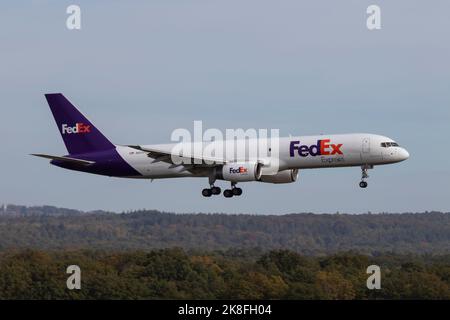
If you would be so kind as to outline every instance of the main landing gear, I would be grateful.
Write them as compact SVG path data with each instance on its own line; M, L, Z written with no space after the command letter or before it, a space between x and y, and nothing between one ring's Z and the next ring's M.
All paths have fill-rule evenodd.
M368 184L365 180L366 179L369 177L368 173L368 169L372 169L373 167L374 166L367 165L363 165L362 167L361 165L362 175L361 180L359 184L360 187L363 188L367 188Z
M205 197L211 197L211 195L217 195L221 193L221 188L213 185L212 184L210 188L206 188L202 190L202 195Z
M224 190L223 195L224 193L224 197L229 198L233 197L234 196L238 196L242 195L242 189L237 187L235 182L233 182L232 181L231 186L233 188Z
M219 195L221 192L221 188L214 185L215 180L211 179L210 180L210 188L206 188L202 190L202 195L205 197L210 197L213 195ZM230 198L234 196L240 196L242 193L242 189L237 187L235 182L231 182L231 189L228 189L224 190L223 194L225 198Z
M205 197L210 197L213 195L217 195L221 193L221 188L219 187L214 186L214 184L216 180L213 176L210 176L209 179L210 188L206 188L202 190L202 195Z

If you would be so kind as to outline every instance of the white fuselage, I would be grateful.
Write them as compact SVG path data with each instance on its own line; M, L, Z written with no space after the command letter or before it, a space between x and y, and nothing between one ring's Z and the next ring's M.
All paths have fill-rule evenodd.
M289 137L279 138L279 149L277 155L271 155L271 151L267 150L267 154L264 158L244 159L264 162L270 165L276 156L279 171L290 169L306 169L353 166L371 166L389 164L406 160L409 156L408 152L403 148L397 145L392 139L379 135L359 133L355 134L343 134ZM194 174L182 166L178 166L162 161L152 161L146 152L125 146L117 146L117 151L123 159L141 175L134 178L148 178L152 179L201 176L208 176L208 174ZM226 149L228 144L235 145L235 141L225 141L218 142L200 142L201 148L196 148L195 143L185 143L186 148L202 150L207 147L214 147L214 144L222 144ZM173 143L158 145L145 145L141 148L154 148L170 153L175 147L181 144ZM233 154L225 153L225 160L229 162L244 160ZM242 148L251 148L253 144L261 143L261 140L249 139L247 144ZM269 138L264 145L270 148ZM246 150L241 150L244 155ZM242 154L241 151L235 154Z

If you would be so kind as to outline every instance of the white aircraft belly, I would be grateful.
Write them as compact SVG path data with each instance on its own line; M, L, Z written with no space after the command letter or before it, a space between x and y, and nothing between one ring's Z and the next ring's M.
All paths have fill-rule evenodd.
M192 176L192 173L188 171L182 166L175 166L169 163L161 161L153 163L154 159L148 157L147 153L140 151L127 147L118 147L117 150L124 160L137 171L141 174L143 178L158 178L185 177Z

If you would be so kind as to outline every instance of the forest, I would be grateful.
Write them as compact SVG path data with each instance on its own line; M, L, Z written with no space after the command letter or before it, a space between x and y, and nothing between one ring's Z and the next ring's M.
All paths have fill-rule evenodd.
M412 213L347 214L341 213L328 214L294 213L286 215L210 214L203 213L189 214L179 214L149 210L118 213L100 211L88 212L44 206L40 207L30 207L9 205L0 210L0 251L12 249L65 250L83 249L119 251L132 250L150 250L177 247L187 250L201 250L206 251L236 249L250 249L257 252L285 249L307 256L327 255L351 250L362 254L373 255L388 252L403 254L450 254L450 213L434 212Z
M295 213L283 215L210 214L206 213L182 214L146 210L118 213L102 211L85 212L48 206L34 207L7 205L0 210L0 299L429 299L450 299L450 214L441 212L360 214L356 215L340 213L330 214ZM72 264L81 268L81 290L69 290L65 284L70 275L65 271ZM381 268L381 289L369 290L366 284L368 278L367 267L374 264Z
M0 255L0 299L328 299L450 299L450 255L441 256L384 254L373 257L349 252L320 257L304 256L288 250L274 250L262 254L243 250L204 252L185 251L179 248L145 251L110 252L87 250L46 252L37 250L4 251ZM381 267L381 289L369 290L366 285L367 277L366 268L373 263ZM75 264L81 268L81 289L69 290L66 285L67 278L66 267Z

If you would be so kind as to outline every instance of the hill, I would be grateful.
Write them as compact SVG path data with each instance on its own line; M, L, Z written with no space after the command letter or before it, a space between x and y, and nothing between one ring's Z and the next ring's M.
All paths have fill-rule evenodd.
M143 250L177 247L190 250L258 249L263 252L268 250L287 249L306 255L328 254L350 250L366 254L376 254L380 252L450 254L450 213L435 212L391 214L313 214L307 213L283 215L249 215L203 214L178 214L147 210L119 214L105 211L85 212L48 206L38 207L10 206L0 212L0 250L15 248L28 248L48 250L64 249Z

